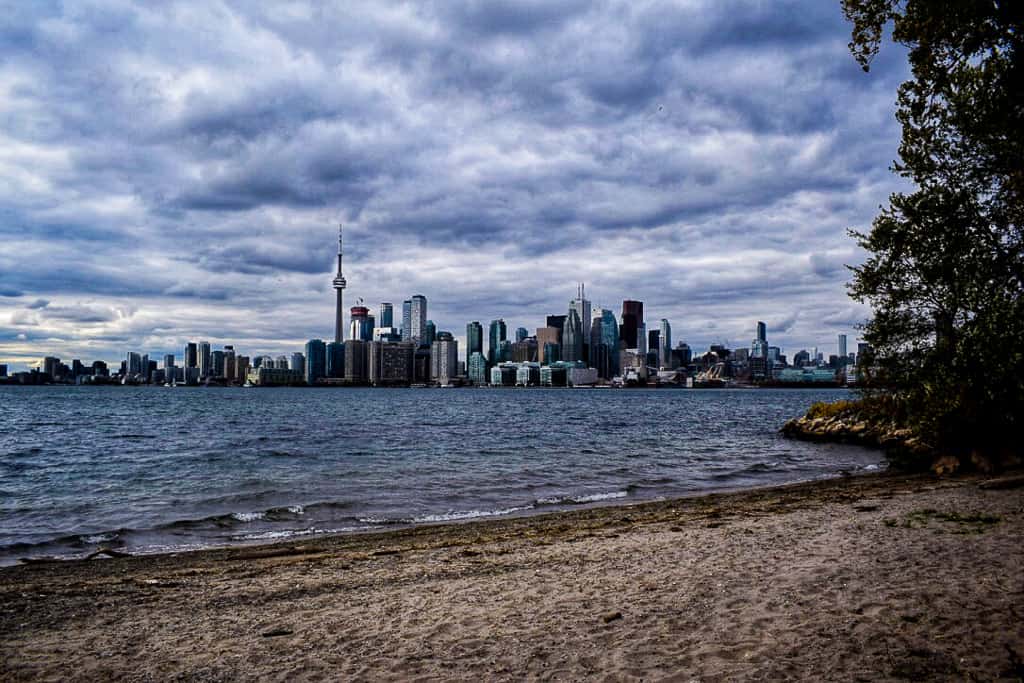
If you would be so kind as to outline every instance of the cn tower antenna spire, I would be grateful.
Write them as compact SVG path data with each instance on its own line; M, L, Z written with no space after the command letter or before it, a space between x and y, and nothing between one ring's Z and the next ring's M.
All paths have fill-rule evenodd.
M343 259L343 226L339 222L338 241L337 266L337 272L332 284L336 292L335 338L334 341L340 343L344 341L343 304L343 292L346 287L347 283L344 277L342 265Z

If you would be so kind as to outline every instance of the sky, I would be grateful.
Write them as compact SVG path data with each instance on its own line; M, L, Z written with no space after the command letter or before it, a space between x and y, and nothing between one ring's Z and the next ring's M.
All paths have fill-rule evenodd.
M811 346L833 354L838 332L854 338L870 311L847 297L848 266L865 259L846 229L865 230L890 193L904 188L888 169L898 152L899 128L893 114L897 86L908 77L904 53L887 45L866 75L847 52L850 30L836 0L631 2L522 0L401 3L47 1L4 3L0 18L0 362L22 370L46 355L119 362L128 350L180 356L186 341L210 340L252 356L299 351L308 338L333 338L333 275L339 222L345 224L347 301L372 308L421 294L428 298L428 317L463 341L467 321L505 318L510 330L542 326L547 314L562 314L582 281L593 304L620 313L623 298L643 300L649 329L667 317L675 344L749 346L758 320L767 322L769 342L790 354Z

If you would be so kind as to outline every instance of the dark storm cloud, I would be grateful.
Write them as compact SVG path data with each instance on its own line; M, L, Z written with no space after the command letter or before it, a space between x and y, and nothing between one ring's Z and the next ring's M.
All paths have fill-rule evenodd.
M94 327L89 337L176 348L189 335L250 341L268 352L320 333L330 313L329 283L337 221L349 226L347 270L352 297L400 302L415 290L428 294L439 325L460 332L466 320L518 315L528 329L563 307L580 279L602 292L604 306L627 297L645 299L654 316L672 318L676 337L700 344L701 329L743 337L756 318L780 321L773 332L796 343L863 319L864 311L844 299L845 264L861 259L844 229L864 225L897 184L885 169L896 154L895 88L906 71L900 50L886 48L866 77L846 51L849 32L836 2L498 2L218 4L183 1L163 4L16 3L0 30L0 233L7 248L0 255L0 324L46 327L46 336L76 339L76 323ZM135 317L116 314L123 305L140 309Z

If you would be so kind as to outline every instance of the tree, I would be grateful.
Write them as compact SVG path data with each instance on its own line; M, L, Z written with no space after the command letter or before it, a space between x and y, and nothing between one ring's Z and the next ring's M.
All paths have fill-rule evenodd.
M872 306L873 318L864 326L864 338L874 347L882 385L874 390L886 394L918 437L949 454L965 456L975 450L987 455L1018 446L1024 414L1024 291L1024 46L1021 35L1024 2L1015 0L842 0L843 13L853 25L850 51L867 72L890 25L893 41L906 46L913 77L899 87L896 116L903 127L899 158L892 171L914 182L914 192L893 194L867 233L850 232L870 255L862 266L853 268L850 296Z

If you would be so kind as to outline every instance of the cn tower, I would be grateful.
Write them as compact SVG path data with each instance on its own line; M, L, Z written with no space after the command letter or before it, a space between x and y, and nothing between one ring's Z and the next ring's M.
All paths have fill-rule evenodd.
M337 272L336 276L333 280L333 286L336 291L335 342L343 342L344 331L343 314L343 292L347 284L342 271L343 248L342 243L342 227L339 223L337 266Z

